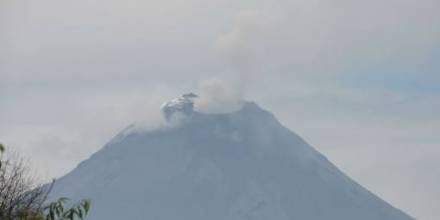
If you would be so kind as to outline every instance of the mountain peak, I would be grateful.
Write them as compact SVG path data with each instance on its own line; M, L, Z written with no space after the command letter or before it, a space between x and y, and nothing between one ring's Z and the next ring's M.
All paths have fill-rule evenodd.
M167 120L170 118L177 112L183 113L185 115L191 115L194 111L194 99L198 98L199 96L193 93L186 93L181 96L164 103L161 108L164 115Z
M266 112L254 102L242 100L235 104L233 110L229 109L229 111L220 111L221 113L215 111L211 112L209 110L205 112L203 108L199 109L195 106L197 102L203 102L203 100L196 100L201 97L195 93L189 92L191 93L186 93L176 98L170 100L162 104L161 110L167 120L172 119L177 112L179 116L191 116L195 112L203 114L212 114L216 115L228 113L251 112ZM231 103L223 103L223 101L214 99L215 100L211 102L217 102L216 105L217 109L218 107L224 104L226 106L231 105Z
M369 220L373 219L388 220L411 220L412 218L379 198L352 180L301 138L281 124L270 112L263 109L253 102L242 102L239 110L226 113L208 114L196 111L195 107L197 95L189 93L163 104L162 110L167 120L190 116L186 122L172 128L118 135L118 141L111 141L102 149L58 181L52 192L53 198L64 197L75 199L88 196L94 203L94 210L87 218L91 220L106 219L149 219L166 220L181 219L204 220L251 220L272 219L277 220L308 219ZM217 104L223 104L222 100L212 99Z

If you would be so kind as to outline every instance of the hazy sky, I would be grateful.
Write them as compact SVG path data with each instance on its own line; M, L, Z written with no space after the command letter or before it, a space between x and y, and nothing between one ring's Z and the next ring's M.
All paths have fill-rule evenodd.
M157 122L159 105L164 101L188 91L211 93L223 92L225 99L241 97L258 102L263 107L273 112L282 123L303 137L353 178L381 197L415 217L430 220L440 219L440 73L440 0L375 0L365 1L331 0L262 1L252 0L166 0L162 1L138 0L117 1L113 0L1 0L0 6L0 141L30 157L33 164L49 178L62 175L99 148L120 130L135 121L145 120L153 124Z

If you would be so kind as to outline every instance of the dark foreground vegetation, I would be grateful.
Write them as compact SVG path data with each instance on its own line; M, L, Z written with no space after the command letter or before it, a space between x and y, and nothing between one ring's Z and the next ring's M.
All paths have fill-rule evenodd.
M4 145L0 144L0 220L66 220L83 219L88 214L90 207L90 200L83 200L77 203L71 203L68 198L60 198L55 201L47 201L53 185L55 181L50 184L43 185L36 183L36 178L31 173L24 159L17 154L5 156L5 149Z

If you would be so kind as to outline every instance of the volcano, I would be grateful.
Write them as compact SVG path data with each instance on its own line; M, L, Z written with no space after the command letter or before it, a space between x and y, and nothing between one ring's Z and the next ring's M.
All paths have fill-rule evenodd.
M241 109L232 113L208 114L194 110L194 101L198 97L193 94L188 94L166 103L162 107L166 125L156 129L144 130L131 126L122 131L102 148L88 159L82 162L72 171L57 181L52 192L52 197L68 197L74 199L91 198L93 206L87 220L116 220L127 219L140 220L144 219L153 220L408 220L412 218L376 196L352 180L301 138L282 125L271 113L261 108L256 103L243 101Z

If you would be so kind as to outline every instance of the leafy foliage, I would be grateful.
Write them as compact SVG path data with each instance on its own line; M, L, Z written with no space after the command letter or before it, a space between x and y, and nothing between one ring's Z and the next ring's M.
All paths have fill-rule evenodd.
M69 201L69 199L63 197L45 207L46 215L46 220L73 220L76 216L80 219L82 219L88 214L91 204L89 200L83 200L83 201L67 210L66 211L64 207L65 203Z

